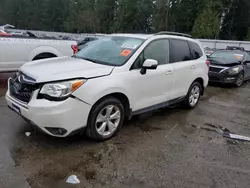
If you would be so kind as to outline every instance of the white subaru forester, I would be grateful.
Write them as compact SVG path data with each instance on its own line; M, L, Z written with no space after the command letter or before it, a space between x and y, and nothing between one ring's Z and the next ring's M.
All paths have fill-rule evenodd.
M8 84L8 90L6 94L6 99L9 107L31 123L36 126L49 135L60 137L66 137L84 129L89 137L96 140L105 140L110 138L115 135L122 125L125 118L131 118L131 116L173 104L174 103L184 102L188 108L192 108L196 106L208 83L208 78L209 62L199 42L183 34L164 32L152 35L138 34L113 34L89 43L80 51L72 57L65 57L42 60L27 63L20 68L15 77L9 79Z

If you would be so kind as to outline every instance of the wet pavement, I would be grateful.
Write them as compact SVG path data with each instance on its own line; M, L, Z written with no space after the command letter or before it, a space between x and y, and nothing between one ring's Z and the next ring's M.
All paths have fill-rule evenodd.
M195 110L187 110L180 107L166 108L138 116L127 122L116 137L103 143L94 142L80 135L62 139L50 137L36 130L7 108L4 99L0 97L0 110L1 116L0 139L10 151L15 163L15 168L22 172L32 188L47 188L82 187L97 188L101 187L114 188L154 188L171 187L223 188L248 187L250 183L250 143L228 139L222 136L221 129L227 129L235 133L250 137L250 84L244 84L242 88L237 88L214 86L208 87L205 95ZM75 186L64 183L69 175L77 175L81 183ZM25 132L31 132L30 137L25 136Z

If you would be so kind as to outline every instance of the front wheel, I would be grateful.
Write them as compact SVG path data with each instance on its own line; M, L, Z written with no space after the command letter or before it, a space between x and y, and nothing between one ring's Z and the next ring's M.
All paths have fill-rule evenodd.
M187 95L185 101L185 106L190 109L195 107L198 103L199 102L202 91L202 88L199 82L194 82L190 87Z
M242 72L240 73L239 73L238 77L237 77L235 85L238 87L239 87L243 84L244 78L244 73Z
M118 131L122 125L124 120L124 108L122 104L118 99L111 97L107 98L94 106L91 112L88 122L87 131L86 129L87 136L88 136L92 139L99 141L103 141L108 139L114 136Z

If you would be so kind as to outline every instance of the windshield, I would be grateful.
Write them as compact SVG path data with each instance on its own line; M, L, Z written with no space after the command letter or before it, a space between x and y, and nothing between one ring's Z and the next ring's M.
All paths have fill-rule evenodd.
M123 65L134 53L144 41L140 39L124 37L111 36L113 37L107 37L88 43L76 54L72 57L88 60L93 62L96 63L108 65L119 66Z
M221 61L230 62L228 61L233 62L238 62L243 60L244 55L243 53L239 51L240 52L236 51L238 52L232 51L234 52L222 51L216 51L218 52L214 52L210 57L211 58L217 59Z

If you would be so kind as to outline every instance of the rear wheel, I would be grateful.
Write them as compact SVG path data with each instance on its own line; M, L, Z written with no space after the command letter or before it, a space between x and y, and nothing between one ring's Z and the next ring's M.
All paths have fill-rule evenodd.
M244 78L244 73L242 72L240 73L239 73L238 77L237 77L235 85L238 87L239 87L243 84Z
M86 132L88 136L92 139L99 141L103 141L108 139L114 136L118 131L122 125L124 120L124 108L122 104L118 99L111 97L107 98L94 106L89 118L88 124Z
M194 82L190 87L187 95L185 101L185 106L188 108L194 108L198 103L199 102L202 91L202 88L199 82Z

